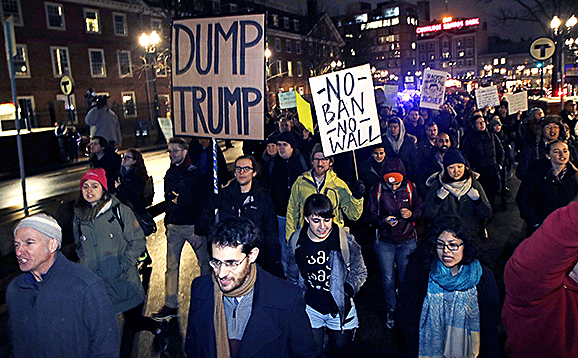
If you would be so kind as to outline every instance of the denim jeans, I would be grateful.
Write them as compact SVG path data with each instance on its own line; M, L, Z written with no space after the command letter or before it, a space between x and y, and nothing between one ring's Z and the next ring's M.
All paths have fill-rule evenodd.
M394 311L396 306L395 282L394 271L394 262L397 263L399 278L399 283L403 282L405 274L405 270L408 262L408 256L416 249L417 245L416 240L414 239L401 244L391 244L379 241L375 244L375 250L381 271L382 285L384 292L384 296L386 303L386 308L390 311Z

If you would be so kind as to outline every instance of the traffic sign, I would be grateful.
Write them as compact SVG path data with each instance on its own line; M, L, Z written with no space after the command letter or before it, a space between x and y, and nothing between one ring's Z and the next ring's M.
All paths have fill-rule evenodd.
M530 53L533 58L541 61L546 60L552 57L555 51L555 44L552 39L545 37L541 37L543 38L539 38L532 43L530 47Z
M60 88L63 94L68 95L72 94L74 89L73 83L72 79L68 76L63 76L60 81Z

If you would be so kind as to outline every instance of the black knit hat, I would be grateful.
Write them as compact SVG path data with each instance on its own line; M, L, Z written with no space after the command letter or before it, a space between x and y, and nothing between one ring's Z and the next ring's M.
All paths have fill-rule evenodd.
M448 150L443 157L443 164L444 168L446 168L451 165L459 163L466 165L468 165L467 164L465 159L459 150Z
M297 143L294 134L290 132L281 132L277 137L277 143L281 141L286 142L294 149L298 148L297 147Z

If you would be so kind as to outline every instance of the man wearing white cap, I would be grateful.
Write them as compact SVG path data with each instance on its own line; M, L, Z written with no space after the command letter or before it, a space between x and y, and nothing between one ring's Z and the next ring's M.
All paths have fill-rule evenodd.
M14 245L16 257L20 268L24 273L15 278L9 285L6 296L9 316L8 333L12 347L12 357L119 357L119 337L118 326L113 308L104 288L104 284L100 278L84 267L70 261L59 251L62 241L62 230L55 219L45 214L38 214L26 218L19 222L14 231Z

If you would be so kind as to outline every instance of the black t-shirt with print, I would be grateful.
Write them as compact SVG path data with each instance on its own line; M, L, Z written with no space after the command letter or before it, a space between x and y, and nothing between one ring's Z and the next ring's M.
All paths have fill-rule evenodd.
M331 251L335 251L340 252L338 228L334 228L326 239L321 242L314 242L310 240L307 233L309 225L305 225L300 234L296 251L296 259L301 275L304 279L307 289L305 295L305 303L322 314L338 313L338 308L330 292L330 281L331 269L329 266L329 259Z

